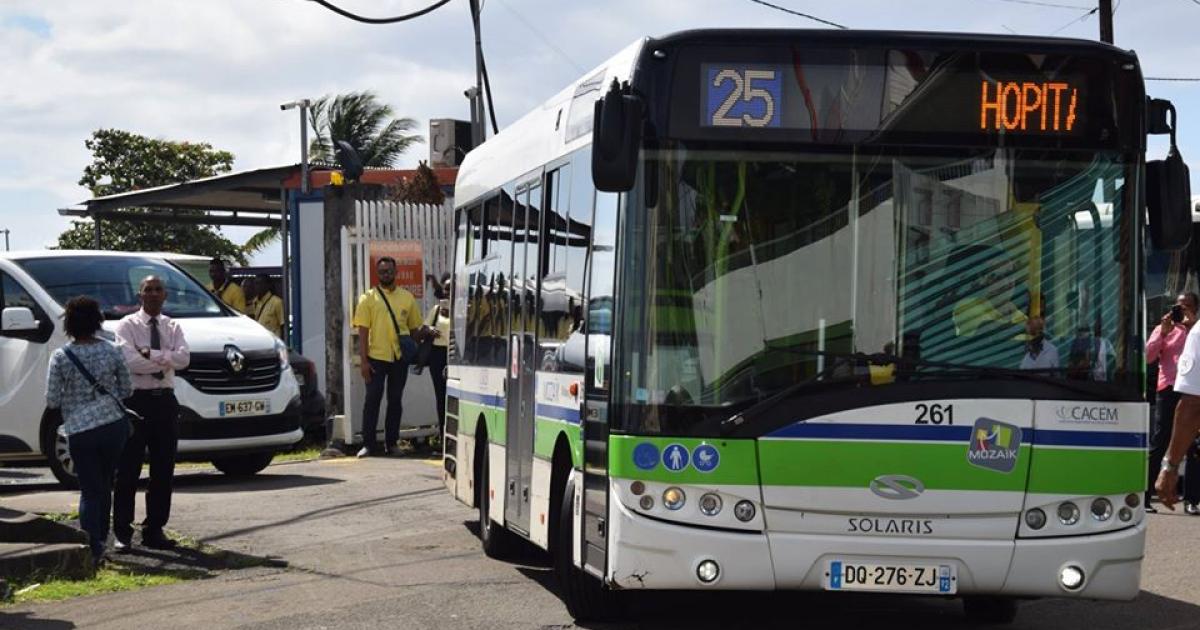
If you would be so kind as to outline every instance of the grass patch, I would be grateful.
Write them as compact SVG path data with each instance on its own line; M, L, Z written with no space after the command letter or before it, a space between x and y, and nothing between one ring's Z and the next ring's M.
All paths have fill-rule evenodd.
M318 459L323 449L319 446L305 445L301 445L304 447L292 451L276 454L272 462L273 463L313 460Z
M42 513L38 515L41 517L54 522L62 523L80 520L79 519L79 511L74 511L70 512L58 512Z
M198 579L207 575L205 571L191 570L161 571L150 572L119 566L112 566L101 569L93 578L83 580L54 579L47 581L12 585L14 595L12 604L59 601L84 596L132 590L153 586L172 584L191 579Z

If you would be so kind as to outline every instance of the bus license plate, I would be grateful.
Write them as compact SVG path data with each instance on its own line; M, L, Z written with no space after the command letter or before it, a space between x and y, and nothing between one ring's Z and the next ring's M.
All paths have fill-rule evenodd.
M222 401L219 405L219 413L221 417L232 417L258 415L265 415L270 413L270 401L267 399L252 399L250 400Z
M955 594L957 581L954 566L948 565L914 563L910 564L883 564L835 560L829 563L826 572L826 589L842 591L883 591L912 593Z

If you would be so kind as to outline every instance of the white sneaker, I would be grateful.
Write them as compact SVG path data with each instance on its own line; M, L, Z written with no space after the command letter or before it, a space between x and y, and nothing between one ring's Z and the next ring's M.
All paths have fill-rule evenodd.
M367 446L363 446L357 453L356 458L364 458L370 456L370 451Z

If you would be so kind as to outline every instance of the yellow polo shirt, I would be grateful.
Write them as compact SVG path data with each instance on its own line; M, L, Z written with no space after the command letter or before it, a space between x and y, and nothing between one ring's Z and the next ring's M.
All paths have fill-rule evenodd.
M412 294L403 288L397 287L390 291L380 288L373 288L365 293L359 298L352 321L353 327L366 327L369 331L369 343L368 354L369 358L382 361L395 361L401 357L400 345L396 333L397 325L402 336L408 336L411 329L419 328L422 324L420 308ZM395 327L387 307L380 296L385 295L395 317Z
M240 312L249 314L246 304L245 296L241 287L237 284L227 280L221 291L218 293L210 282L206 287L209 291L213 293L224 303Z
M260 297L253 302L251 315L263 326L282 340L283 320L283 306L281 298L269 293L265 300Z

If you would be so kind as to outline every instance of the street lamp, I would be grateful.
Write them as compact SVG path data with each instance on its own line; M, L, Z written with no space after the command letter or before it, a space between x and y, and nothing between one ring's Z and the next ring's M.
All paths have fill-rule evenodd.
M309 191L309 166L308 162L307 117L307 111L312 102L308 99L301 99L285 103L280 105L280 109L285 111L290 109L299 108L300 112L301 132L301 166L302 170L301 193L306 195Z

